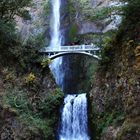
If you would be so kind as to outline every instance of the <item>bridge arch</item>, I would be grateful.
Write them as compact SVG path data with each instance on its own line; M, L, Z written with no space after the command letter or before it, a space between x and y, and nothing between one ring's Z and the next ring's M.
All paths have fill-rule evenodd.
M76 51L74 52L64 52L58 53L48 56L51 60L53 60L57 58L62 56L75 54L82 55L86 55L94 58L95 59L100 60L100 57L96 55L92 54L89 52L82 52Z
M99 56L95 55L99 53L97 52L100 52L100 47L98 47L94 45L74 45L72 46L59 46L58 49L54 49L50 47L45 48L41 50L40 51L41 54L47 54L50 59L52 60L58 57L66 55L73 54L86 55L94 58L98 60L102 59Z

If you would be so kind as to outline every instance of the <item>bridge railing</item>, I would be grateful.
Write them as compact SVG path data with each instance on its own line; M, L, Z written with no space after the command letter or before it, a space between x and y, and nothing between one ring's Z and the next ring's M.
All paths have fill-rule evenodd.
M61 52L76 51L96 51L100 50L100 48L94 45L75 45L71 46L61 46L55 49L54 49L50 47L46 48L41 52L47 52L45 53L54 52Z

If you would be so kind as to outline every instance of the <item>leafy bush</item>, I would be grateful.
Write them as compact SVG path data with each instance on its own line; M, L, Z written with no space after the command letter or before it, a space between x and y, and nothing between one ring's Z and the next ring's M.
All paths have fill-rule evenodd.
M103 41L103 47L101 51L101 56L102 60L100 62L101 66L107 67L110 62L111 62L113 54L112 49L113 47L111 43L112 42L112 38L108 37L105 37Z
M46 68L46 66L47 66L51 63L51 59L50 59L47 57L43 57L41 61L41 64L42 68Z
M47 16L49 12L50 13L51 6L51 2L48 0L46 2L45 0L44 9L45 13Z
M37 57L37 52L39 48L38 46L43 46L41 45L45 42L44 41L42 38L43 35L41 34L40 36L40 34L35 38L31 40L29 37L28 41L24 45L17 30L16 27L15 17L19 16L23 18L25 18L29 17L28 10L27 12L27 7L30 6L32 0L8 0L6 1L1 1L0 4L0 47L0 59L2 60L0 63L0 64L5 65L10 65L14 63L14 66L17 65L23 69L23 68L27 70L29 67L30 63L36 60L38 56Z
M29 84L34 82L36 78L35 74L31 73L25 78L27 85L29 82Z
M124 8L123 8L125 20L128 22L128 21L132 23L134 23L140 21L139 16L140 18L140 1L138 0L121 0L128 3L129 4L126 4Z
M47 98L41 101L43 102L40 102L39 107L42 111L47 116L51 118L51 117L55 117L53 115L59 114L59 112L58 108L60 108L61 104L62 106L64 94L59 90L61 89L56 89L54 93L55 94L49 94Z
M34 97L30 97L29 92L25 90L25 91L18 88L11 89L10 86L7 90L7 94L4 96L3 103L4 105L8 106L17 112L18 116L18 117L22 123L24 123L31 131L36 132L41 131L46 139L51 139L51 140L55 139L54 130L57 126L60 114L59 113L60 106L62 105L64 95L63 94L60 90L61 89L57 89L53 92L55 93L48 94L48 96L42 98L38 95L37 99L39 99L37 108L34 111L35 102L32 102L32 98Z
M123 123L125 115L123 111L122 113L120 110L120 112L116 110L113 110L110 112L106 110L106 112L99 113L97 114L94 109L94 106L93 108L92 112L93 111L91 115L93 115L91 119L92 120L91 124L94 125L91 127L95 130L92 131L94 131L94 135L93 136L95 140L100 140L103 133L109 126L115 126L113 127L121 125Z
M0 1L0 27L1 25L0 32L0 47L4 46L7 47L7 46L12 44L16 41L17 41L16 38L17 33L16 35L15 23L14 20L15 20L15 16L17 15L24 18L25 17L27 17L28 11L24 8L30 5L28 4L30 4L32 0L8 0L6 1Z
M27 18L29 17L28 12L28 11L24 8L30 5L32 0L5 0L7 1L3 0L5 1L0 1L0 15L1 19L5 22L8 22L14 19L16 14L17 16L18 14L18 16Z

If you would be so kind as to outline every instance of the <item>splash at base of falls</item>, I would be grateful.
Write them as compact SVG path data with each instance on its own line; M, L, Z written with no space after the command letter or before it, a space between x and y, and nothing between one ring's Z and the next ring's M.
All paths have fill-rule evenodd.
M88 120L87 115L87 101L86 94L81 94L77 95L75 94L73 95L67 95L64 100L64 105L62 115L61 123L61 127L59 135L59 140L90 140L88 135L88 131L87 120Z

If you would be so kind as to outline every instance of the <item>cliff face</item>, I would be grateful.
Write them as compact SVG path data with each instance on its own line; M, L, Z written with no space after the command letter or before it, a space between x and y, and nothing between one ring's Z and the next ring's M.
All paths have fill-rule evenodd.
M54 140L56 135L57 131L60 113L59 110L63 102L63 94L57 86L48 66L50 61L47 58L44 60L37 51L39 47L45 45L41 43L48 43L49 33L47 30L49 23L49 2L45 0L34 0L30 8L26 8L28 9L31 16L31 20L24 20L16 16L17 28L20 33L22 39L20 41L20 37L10 47L12 54L7 54L8 58L1 52L0 56L2 61L0 63L0 140L45 140L43 139ZM4 52L10 51L7 48L3 48ZM11 39L7 44L10 43Z
M11 66L11 68L6 67L8 68L2 67L0 69L0 124L0 139L3 140L13 139L16 140L27 139L25 140L34 139L40 140L47 139L55 139L55 135L57 131L60 113L59 115L59 109L63 102L63 94L60 90L56 85L52 76L48 68L43 69L35 66L35 63L31 70L27 72L16 74L16 70Z
M72 4L73 2L73 6L75 9L75 14L73 14L74 18L75 21L78 26L78 33L81 34L85 34L90 33L99 34L104 33L110 30L115 29L116 29L118 25L119 25L121 21L121 17L117 15L117 8L123 4L117 0L112 1L110 0L83 0L79 0L73 1L71 0ZM116 7L116 10L113 10L113 8L115 9Z
M102 41L104 37L103 32L107 32L111 30L116 29L118 24L116 24L115 19L117 18L109 16L112 11L109 11L113 8L110 6L114 6L115 8L117 2L118 4L118 1L113 2L109 0L96 1L86 0L79 0L73 1L75 0L69 0L68 3L69 20L65 21L69 23L69 34L67 34L67 37L69 37L69 41L68 44L91 44L93 43L99 46L101 46ZM69 83L74 83L70 85L68 84L67 83L66 88L71 87L73 90L78 91L84 91L88 92L91 87L91 78L93 74L94 76L94 69L96 69L97 63L93 61L88 57L83 56L81 57L75 56L70 58L70 63L66 62L68 64L65 64L69 70L70 71L66 70L65 75L66 75L64 80ZM79 73L79 75L76 74Z
M140 86L139 75L135 74L137 73L134 67L135 67L136 63L137 59L135 56L134 50L136 50L130 46L124 46L124 45L118 49L114 50L114 56L112 56L113 62L107 65L109 65L107 70L105 71L101 71L96 74L95 82L92 90L90 93L90 95L93 107L93 118L93 123L95 123L95 128L98 129L99 133L101 132L101 136L100 138L104 140L126 140L128 139L133 140L138 140L140 136L140 117L139 102L140 98L139 93ZM120 51L121 48L121 53Z
M50 38L49 33L50 17L50 2L47 0L33 0L31 6L26 8L29 12L31 20L25 20L19 17L16 17L17 28L20 33L23 40L23 43L26 43L27 41L28 40L37 37L41 37L46 40L45 41L45 42L48 46L49 41L48 39Z
M140 134L140 114L139 109L140 105L139 100L140 100L139 89L140 89L139 70L139 38L140 34L138 24L137 15L131 15L130 13L129 18L131 18L131 23L127 18L127 22L123 23L119 32L115 37L111 36L112 42L105 47L106 55L103 59L108 60L105 62L101 62L95 76L92 89L90 93L90 120L92 124L91 129L91 134L93 139L102 140L139 140ZM97 33L95 27L91 26L93 23L97 23L101 25L100 31L105 32L109 30L113 27L111 23L107 24L103 24L105 20L98 20L90 17L94 14L91 9L99 9L103 7L107 7L109 5L117 5L117 1L112 2L110 1L86 1L82 2L86 5L81 5L82 11L79 17L81 18L81 26L85 20L87 23L79 30L83 33ZM86 15L89 19L89 21L86 20ZM86 39L89 41L89 35ZM86 7L90 7L87 11ZM87 26L91 29L89 31ZM93 37L93 43L95 38ZM95 31L91 31L92 29Z
M137 19L137 15L133 16L129 15L125 20L119 31L116 36L111 43L111 47L108 43L108 48L107 52L108 62L100 64L94 80L95 80L93 84L93 88L90 93L91 105L91 112L90 116L93 124L93 128L92 132L96 139L105 140L139 140L140 136L140 96L140 66L139 45L140 39L139 20ZM131 17L131 20L128 19Z

